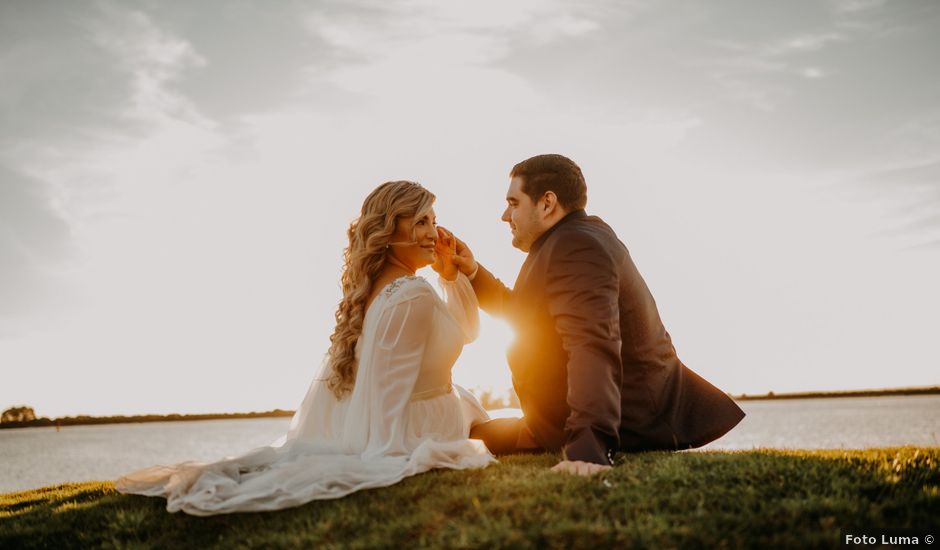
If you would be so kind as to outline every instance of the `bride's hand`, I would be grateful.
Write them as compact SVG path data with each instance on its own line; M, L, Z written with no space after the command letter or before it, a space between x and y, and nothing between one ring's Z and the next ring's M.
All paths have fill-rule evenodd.
M442 227L437 227L438 237L435 248L436 256L435 262L432 265L432 269L436 272L443 278L449 281L456 280L458 273L458 268L454 261L454 258L456 254L457 240L449 231Z

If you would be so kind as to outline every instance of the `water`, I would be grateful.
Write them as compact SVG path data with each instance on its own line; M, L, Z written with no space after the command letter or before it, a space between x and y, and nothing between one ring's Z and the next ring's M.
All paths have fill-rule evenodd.
M113 479L124 473L157 464L172 464L191 460L208 462L227 456L237 455L256 447L270 444L287 432L290 417L269 418L113 424L62 427L58 433L54 427L0 430L0 493L72 481Z
M270 444L286 432L290 418L263 418L256 419L167 422L64 427L58 432L53 428L0 429L0 493L72 481L115 479L120 474L156 464L170 464L189 460L208 461L239 454L255 447ZM740 402L748 416L733 431L703 449L748 449L758 447L793 448L861 448L905 445L940 446L940 395L756 401ZM503 409L502 415L513 412Z
M856 397L751 401L738 402L747 415L737 427L720 439L702 449L749 449L758 447L814 449L888 447L905 445L940 446L940 394L915 396Z

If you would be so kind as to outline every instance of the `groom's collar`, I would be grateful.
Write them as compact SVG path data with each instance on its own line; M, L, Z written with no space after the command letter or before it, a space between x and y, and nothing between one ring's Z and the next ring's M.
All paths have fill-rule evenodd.
M547 230L535 240L530 248L529 254L535 253L542 245L549 235L553 232L560 226L572 220L579 219L586 217L587 215L584 209L576 209L567 214L554 225Z

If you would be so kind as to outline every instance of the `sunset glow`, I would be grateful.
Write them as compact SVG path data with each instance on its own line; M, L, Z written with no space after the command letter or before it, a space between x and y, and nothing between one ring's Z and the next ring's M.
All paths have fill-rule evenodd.
M437 220L468 243L482 263L511 287L523 259L500 216L512 164L536 153L561 152L582 165L589 188L588 212L605 218L625 243L654 295L683 362L726 391L746 393L877 388L936 384L940 365L940 227L936 213L940 203L940 79L933 67L940 17L933 4L835 1L794 5L778 18L741 0L717 6L656 3L473 2L472 8L423 0L404 3L298 3L157 5L143 2L6 3L0 9L0 371L0 407L28 404L40 415L228 412L295 408L318 370L333 326L346 228L370 190L388 179L415 179L436 194ZM456 383L505 393L511 382L503 353L513 335L504 323L484 315L480 339L466 348L453 373Z

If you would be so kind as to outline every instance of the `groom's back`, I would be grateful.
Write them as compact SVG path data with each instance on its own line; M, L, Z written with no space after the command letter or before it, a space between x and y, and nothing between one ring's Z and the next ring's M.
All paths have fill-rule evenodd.
M621 373L613 373L620 381L620 448L624 450L663 448L675 449L700 446L722 435L739 422L744 414L730 398L682 364L659 314L654 298L625 246L610 226L598 217L582 215L560 225L547 239L540 254L546 255L541 261L563 262L566 255L584 255L583 247L594 247L592 254L605 255L604 262L611 261L614 281L600 281L600 285L617 285L617 311L586 311L582 317L596 316L596 323L588 329L602 334L605 327L619 327ZM596 267L590 262L582 262L579 276L597 278ZM566 372L565 382L581 374L576 372ZM591 387L591 381L582 381L581 386ZM570 401L570 387L564 391Z

